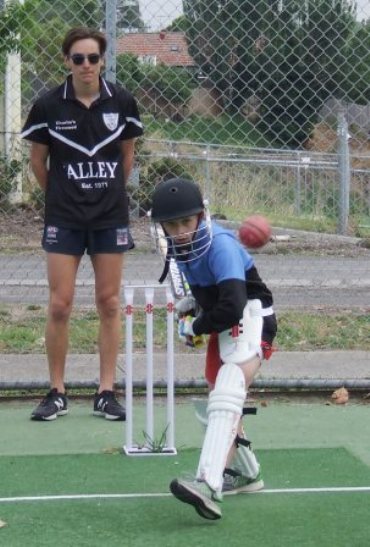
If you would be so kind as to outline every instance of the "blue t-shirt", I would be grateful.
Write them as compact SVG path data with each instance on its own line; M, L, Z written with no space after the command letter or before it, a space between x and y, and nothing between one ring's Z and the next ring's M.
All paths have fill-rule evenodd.
M238 240L233 232L222 227L216 223L212 221L212 239L208 250L197 258L194 252L194 259L187 262L177 261L180 270L184 273L193 294L203 311L194 323L193 328L196 334L220 332L237 324L243 315L243 311L248 299L260 299L263 307L270 307L273 301L271 292L263 282L260 277L255 266L253 258Z

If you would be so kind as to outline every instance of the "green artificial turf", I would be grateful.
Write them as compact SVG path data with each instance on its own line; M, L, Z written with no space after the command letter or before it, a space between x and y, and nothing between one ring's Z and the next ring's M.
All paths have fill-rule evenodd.
M361 486L370 486L370 468L344 449L311 449L265 450L258 452L263 468L267 491L261 494L226 497L222 505L223 517L219 522L210 522L200 518L192 508L181 503L168 494L168 483L173 478L195 470L199 450L183 450L175 457L128 457L118 453L45 456L0 456L1 493L0 518L7 525L0 529L0 544L8 547L29 546L99 546L103 544L113 546L212 546L238 545L271 547L310 546L362 547L367 544L370 492L330 492L272 493L272 489ZM5 501L5 497L74 494L115 494L163 493L157 497L137 496L113 499L100 498L96 499Z

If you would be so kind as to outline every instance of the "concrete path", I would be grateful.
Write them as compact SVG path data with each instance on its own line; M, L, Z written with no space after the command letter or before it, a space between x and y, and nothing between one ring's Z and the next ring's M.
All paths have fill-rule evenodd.
M291 383L303 386L306 381L310 385L316 381L328 381L328 386L343 385L352 383L370 387L370 351L326 351L304 352L286 352L278 351L272 357L270 361L264 363L258 376L255 381L256 386L274 386L279 387ZM30 354L26 355L12 354L0 354L0 389L15 387L24 387L28 385L39 387L47 386L48 377L46 355ZM97 384L99 376L99 364L97 355L80 354L68 356L66 375L66 382L71 385L90 385ZM177 384L183 386L187 384L201 385L203 381L204 361L204 353L190 353L176 354L175 359L175 379ZM154 355L154 381L159 382L165 381L166 375L166 354L159 353ZM145 376L146 358L145 354L134 354L134 382L145 383ZM124 377L125 369L125 356L121 355L118 363L117 378L119 384Z

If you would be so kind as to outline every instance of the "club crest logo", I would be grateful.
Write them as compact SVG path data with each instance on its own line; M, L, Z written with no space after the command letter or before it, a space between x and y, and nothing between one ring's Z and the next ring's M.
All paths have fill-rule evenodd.
M103 120L106 126L110 131L114 131L117 128L118 124L119 117L118 113L103 113Z

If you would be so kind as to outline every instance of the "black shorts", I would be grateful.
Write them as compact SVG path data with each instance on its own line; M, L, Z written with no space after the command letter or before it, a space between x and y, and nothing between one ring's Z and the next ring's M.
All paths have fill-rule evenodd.
M277 321L275 313L272 314L264 317L263 318L262 340L267 343L271 345L272 345L273 341L276 336L277 332Z
M128 227L124 226L99 230L94 230L88 229L82 230L78 230L62 228L52 225L45 225L42 240L42 246L45 251L55 253L70 255L82 256L86 251L88 255L111 253L122 253L134 248L134 243Z

